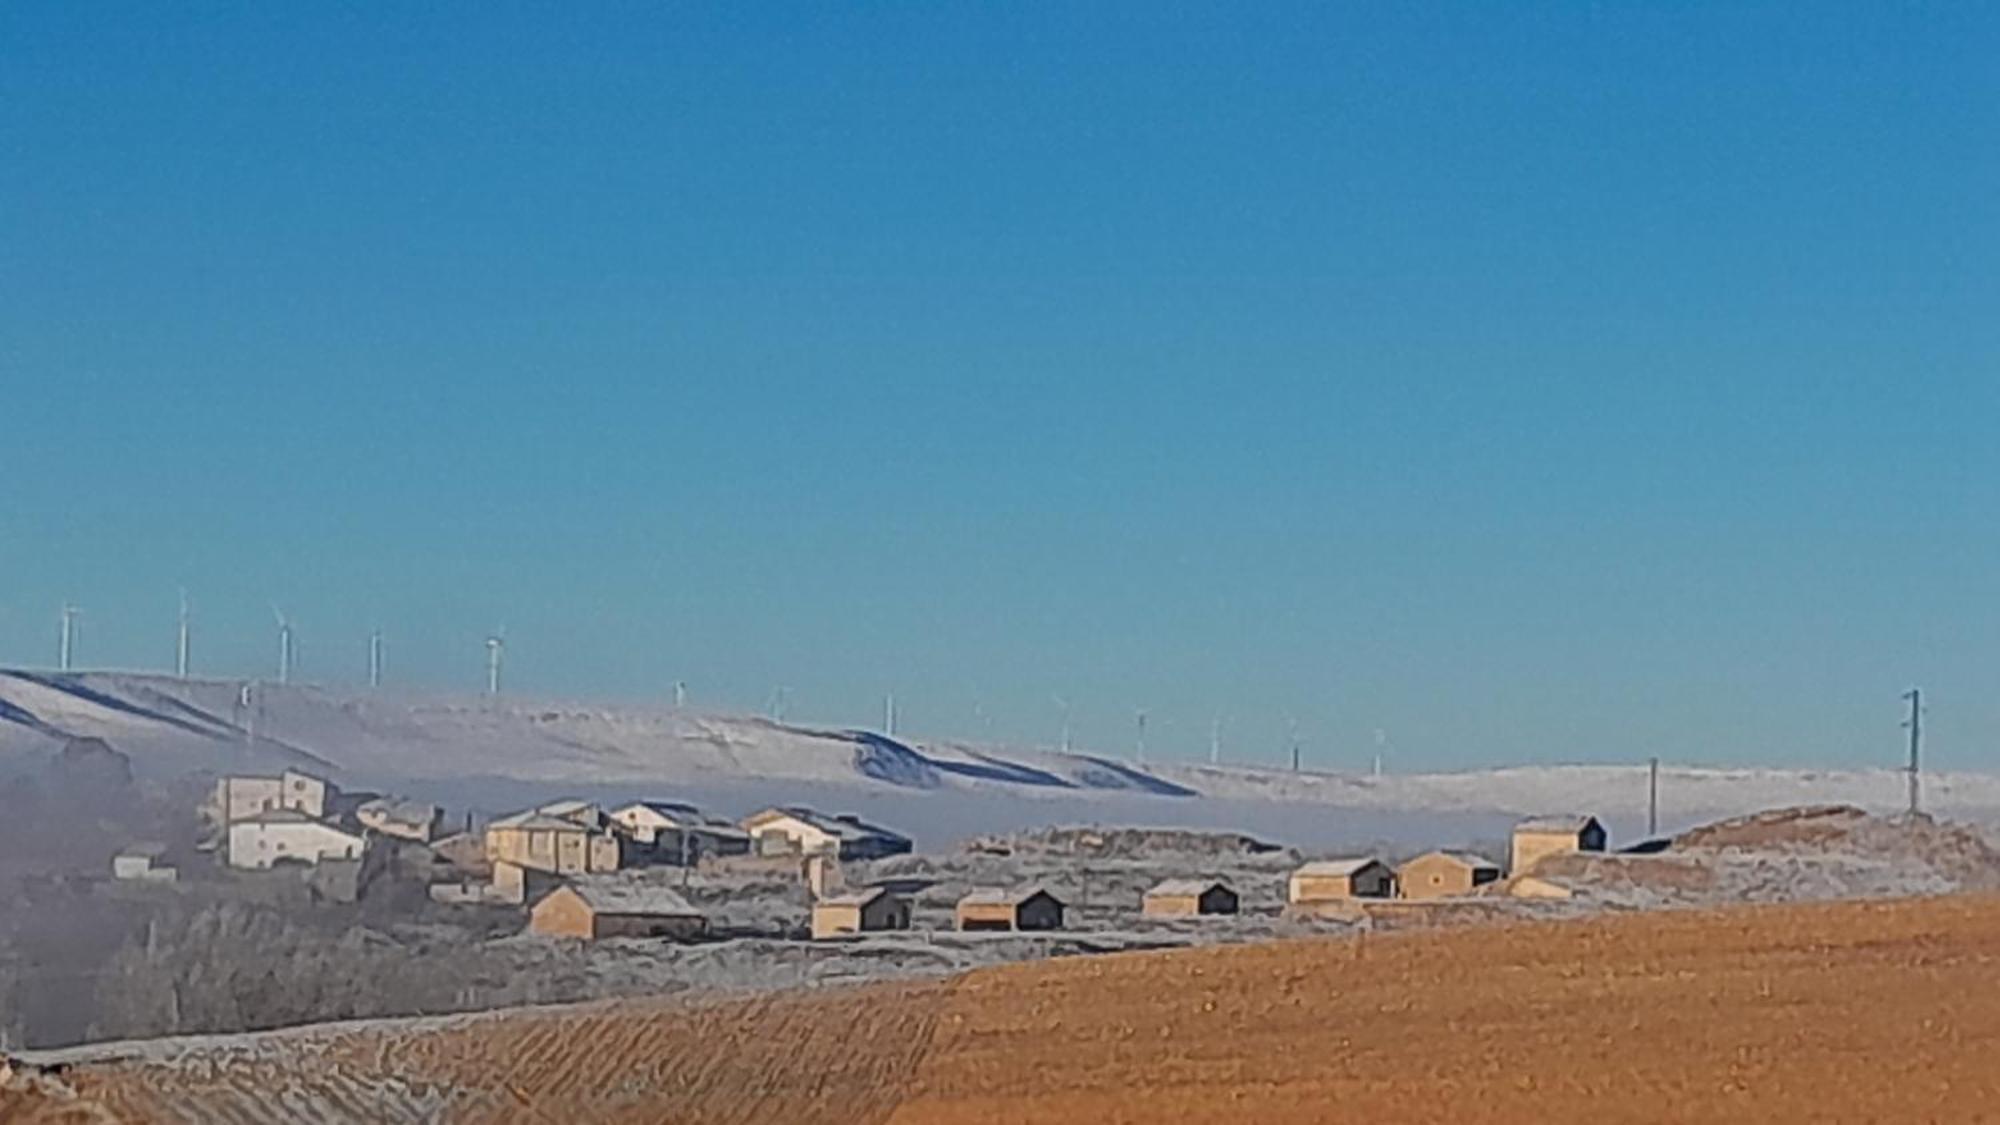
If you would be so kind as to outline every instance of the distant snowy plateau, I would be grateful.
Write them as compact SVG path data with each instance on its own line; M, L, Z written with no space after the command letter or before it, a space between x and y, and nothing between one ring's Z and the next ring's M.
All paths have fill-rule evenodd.
M253 706L242 707L240 680L182 680L138 674L0 670L0 774L40 763L68 737L101 737L126 754L143 777L301 768L325 774L345 787L402 793L462 810L497 812L544 797L673 797L735 815L771 803L800 803L877 818L934 847L971 834L1057 823L1133 824L1237 829L1303 847L1457 845L1496 841L1519 815L1572 810L1597 814L1622 843L1645 829L1647 782L1645 764L1525 766L1452 773L1370 775L1169 762L1141 765L1103 755L939 740L891 739L878 733L662 707L594 705L522 698L427 697L260 683ZM1660 777L1661 829L1670 832L1704 820L1780 805L1839 802L1893 812L1904 800L1904 775L1895 769L1827 770L1667 766ZM1945 816L1985 823L2000 818L2000 776L1962 772L1925 775L1926 808Z

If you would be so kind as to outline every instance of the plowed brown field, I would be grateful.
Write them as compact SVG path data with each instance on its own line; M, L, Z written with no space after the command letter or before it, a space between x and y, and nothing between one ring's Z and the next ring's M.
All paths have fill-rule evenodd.
M1321 1122L2000 1121L2000 898L1978 897L1634 915L1583 921L1077 959L982 970L954 980L696 1004L620 1004L515 1013L422 1025L384 1024L190 1046L153 1059L81 1064L53 1078L65 1092L0 1101L16 1120L220 1122L346 1120L920 1123L1003 1122Z

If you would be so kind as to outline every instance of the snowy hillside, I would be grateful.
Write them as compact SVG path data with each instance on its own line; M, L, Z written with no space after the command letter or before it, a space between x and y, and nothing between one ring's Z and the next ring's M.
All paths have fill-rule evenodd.
M1455 840L1497 834L1513 815L1564 808L1596 812L1624 839L1643 830L1647 779L1640 765L1533 766L1454 773L1371 776L1170 763L1143 767L1109 758L1036 749L888 739L876 733L781 724L755 717L641 706L604 706L513 698L419 697L260 684L246 708L238 682L110 673L0 672L0 762L43 754L69 736L101 736L131 756L138 771L158 776L294 765L327 773L342 784L410 792L453 803L493 808L538 793L678 793L733 806L785 800L846 802L931 835L950 835L1066 820L1244 828L1294 840L1404 839L1398 819L1414 812L1452 824ZM1903 800L1903 778L1894 770L1727 769L1668 767L1662 775L1663 829L1777 805L1838 801L1887 812ZM2000 809L2000 776L1956 772L1926 777L1927 806L1945 814L1987 821Z

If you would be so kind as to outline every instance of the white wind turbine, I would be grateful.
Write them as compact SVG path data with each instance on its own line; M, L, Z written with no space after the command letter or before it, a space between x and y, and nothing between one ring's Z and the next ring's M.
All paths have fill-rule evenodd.
M61 605L58 656L58 668L62 671L70 671L73 666L73 654L76 629L75 621L83 611L78 607L66 601Z
M191 657L191 638L190 634L191 620L189 603L186 588L181 588L179 592L179 607L175 669L177 678L185 680L189 677Z
M487 653L487 694L491 697L497 697L500 691L505 644L505 628L503 626L484 640Z
M271 607L277 625L279 638L279 656L277 680L280 685L288 685L291 680L295 655L293 626L274 602Z

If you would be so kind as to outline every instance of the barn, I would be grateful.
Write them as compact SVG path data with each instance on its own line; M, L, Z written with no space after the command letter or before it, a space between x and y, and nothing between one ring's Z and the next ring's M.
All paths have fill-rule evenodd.
M595 940L617 937L662 937L688 941L706 934L707 919L675 891L664 887L615 881L579 880L558 888L536 902L530 913L529 930L540 935Z
M1142 899L1142 915L1150 917L1175 917L1237 914L1239 910L1239 895L1230 887L1220 880L1186 879L1169 879L1158 884L1146 891Z
M1435 899L1467 894L1477 887L1500 880L1500 865L1475 854L1466 852L1433 851L1407 861L1397 871L1397 885L1402 898L1413 900Z
M1045 931L1062 929L1065 905L1053 895L1038 886L1017 889L989 888L975 889L959 900L956 909L956 925L960 931Z
M911 908L908 900L879 886L819 899L814 905L812 915L812 935L816 940L860 933L909 929Z
M1358 898L1393 898L1395 886L1395 873L1381 861L1368 857L1356 857L1309 862L1295 870L1289 880L1288 899L1293 905L1340 901Z
M1608 839L1606 831L1594 817L1583 815L1534 816L1518 823L1512 832L1510 863L1510 873L1517 875L1526 873L1545 856L1581 852L1603 852L1606 848Z

